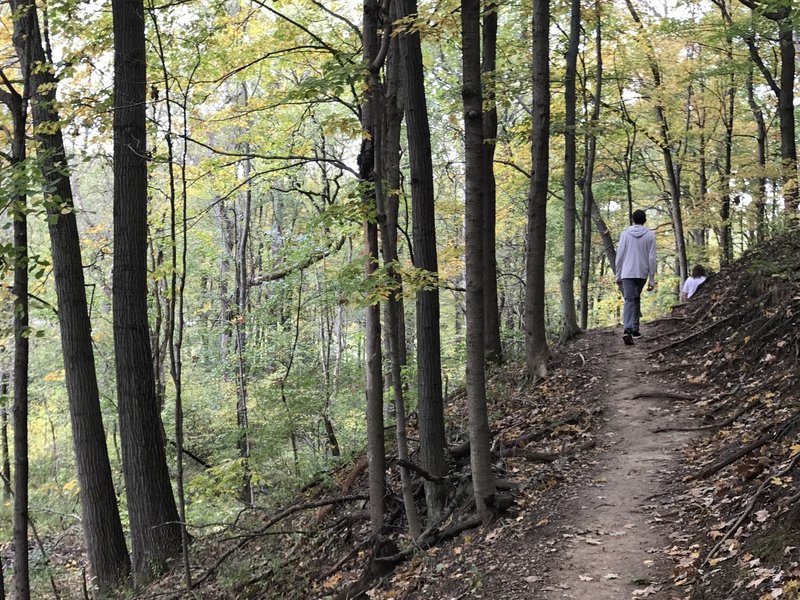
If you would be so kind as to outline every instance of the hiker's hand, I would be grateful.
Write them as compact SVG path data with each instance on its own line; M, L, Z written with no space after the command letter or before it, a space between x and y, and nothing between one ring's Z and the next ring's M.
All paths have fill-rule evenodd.
M655 282L649 282L647 287L647 291L652 291L656 289L657 285Z

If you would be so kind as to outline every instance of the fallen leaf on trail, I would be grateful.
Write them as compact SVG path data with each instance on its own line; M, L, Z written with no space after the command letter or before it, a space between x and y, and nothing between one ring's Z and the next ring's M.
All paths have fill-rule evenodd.
M592 545L602 545L602 541L592 538L586 538L585 540L587 544Z
M538 576L529 576L524 579L528 583L533 583L538 582L542 580L542 578Z
M769 516L769 512L766 510L759 510L756 514L756 520L760 523L762 523L766 521Z
M646 560L644 560L643 563L645 566L650 567L654 565L654 560L648 559Z
M614 573L610 573L604 576L604 579L609 580L618 579L619 577L619 575Z
M593 579L591 576L585 575L579 575L579 577L580 581L589 582L589 581L593 581Z

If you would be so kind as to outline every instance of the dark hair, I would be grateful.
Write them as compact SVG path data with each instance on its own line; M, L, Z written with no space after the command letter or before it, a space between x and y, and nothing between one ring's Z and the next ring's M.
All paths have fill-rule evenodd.
M643 225L646 221L646 214L644 210L638 209L632 213L632 220L634 224Z
M694 278L704 277L706 275L706 271L704 267L700 264L697 264L693 267L691 276Z

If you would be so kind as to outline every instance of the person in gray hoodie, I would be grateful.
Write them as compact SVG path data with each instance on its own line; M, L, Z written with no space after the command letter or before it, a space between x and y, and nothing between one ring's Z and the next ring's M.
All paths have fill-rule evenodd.
M616 260L616 280L621 289L624 299L623 319L624 323L623 341L627 345L632 345L641 335L639 331L641 313L640 304L640 297L646 283L648 291L655 289L656 259L656 242L654 232L644 226L646 219L646 212L638 208L632 215L633 225L625 229L620 236Z

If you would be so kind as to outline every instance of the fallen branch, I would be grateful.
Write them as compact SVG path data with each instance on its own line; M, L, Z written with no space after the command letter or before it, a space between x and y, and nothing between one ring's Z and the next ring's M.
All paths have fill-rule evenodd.
M561 426L576 424L586 415L585 411L579 410L566 416L561 420L552 422L543 428L534 430L526 433L506 443L505 447L522 447L531 442L540 440L544 438Z
M199 578L195 581L195 585L199 585L210 578L223 563L232 555L242 549L253 540L266 533L268 529L284 519L298 512L330 505L344 503L359 500L366 500L369 496L361 495L352 495L343 497L331 498L293 505L281 511L271 518L263 525L249 536L221 555L213 565Z
M447 477L439 476L431 474L430 473L414 463L403 459L397 459L395 462L398 466L403 467L419 475L429 481L436 483L445 484L450 483L451 479Z
M538 452L525 449L518 453L514 450L513 455L522 457L531 462L547 463L551 463L563 458L567 458L573 456L582 451L590 450L595 447L596 443L593 439L579 446L572 448L569 452L557 453Z
M763 492L772 482L773 478L777 477L781 477L792 471L800 459L800 454L796 454L787 467L775 474L767 476L748 503L746 508L737 520L726 532L708 554L702 564L705 565L718 551L727 539L734 534L744 521L754 509L756 501Z

